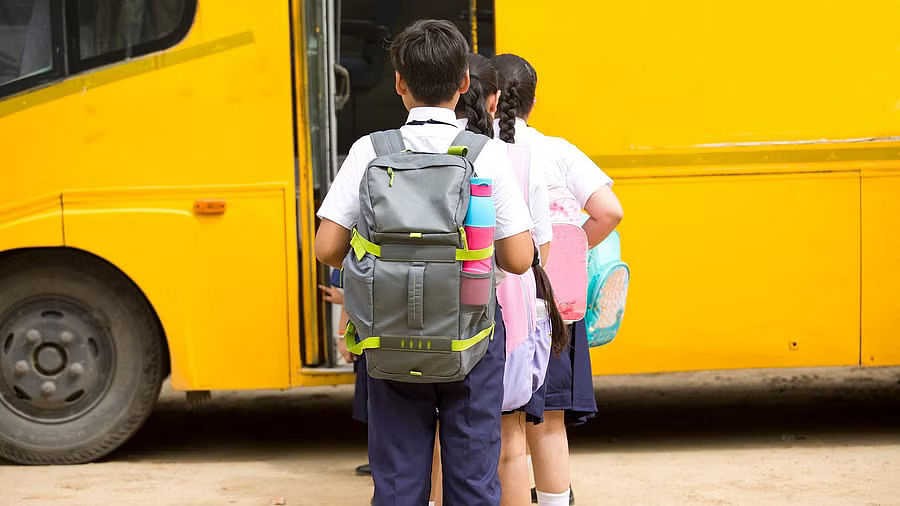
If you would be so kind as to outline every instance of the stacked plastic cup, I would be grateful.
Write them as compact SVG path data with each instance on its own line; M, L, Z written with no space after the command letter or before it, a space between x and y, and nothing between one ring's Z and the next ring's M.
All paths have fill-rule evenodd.
M464 226L469 250L476 250L490 247L493 243L496 220L495 209L492 194L492 180L488 178L471 178L471 197L464 222ZM461 299L462 304L477 305L488 304L493 287L491 276L481 277L471 277L463 276L460 281ZM486 274L492 271L492 257L480 260L463 262L462 271L466 273L476 274Z

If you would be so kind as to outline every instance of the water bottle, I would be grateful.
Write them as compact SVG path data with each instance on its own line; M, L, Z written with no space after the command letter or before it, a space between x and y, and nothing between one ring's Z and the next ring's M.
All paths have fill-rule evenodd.
M496 220L495 209L492 194L492 180L488 178L471 178L471 195L464 224L468 247L471 251L490 247L493 243ZM489 302L492 288L493 289L491 276L481 277L469 277L462 275L460 283L462 304L484 305ZM489 257L481 260L463 262L462 271L476 275L490 273L492 269L492 258Z

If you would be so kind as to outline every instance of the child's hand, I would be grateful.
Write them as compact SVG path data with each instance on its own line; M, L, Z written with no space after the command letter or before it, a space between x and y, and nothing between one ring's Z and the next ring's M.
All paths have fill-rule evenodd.
M338 350L341 355L347 363L351 363L356 360L356 356L350 352L347 348L346 343L344 338L338 338Z
M343 290L339 288L331 286L318 285L320 290L323 292L325 301L335 304L343 304L344 302Z

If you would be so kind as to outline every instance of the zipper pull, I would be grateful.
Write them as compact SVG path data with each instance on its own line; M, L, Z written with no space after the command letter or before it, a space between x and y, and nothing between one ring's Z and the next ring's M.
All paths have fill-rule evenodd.
M394 177L394 173L392 168L388 167L387 169L387 173L389 176L389 187L393 187Z

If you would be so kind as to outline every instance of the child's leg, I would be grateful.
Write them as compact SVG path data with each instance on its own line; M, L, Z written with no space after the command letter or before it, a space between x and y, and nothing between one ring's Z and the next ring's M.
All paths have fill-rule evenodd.
M502 416L501 436L502 440L501 453L498 471L502 489L502 500L501 505L508 506L526 506L530 504L530 491L526 453L525 413L518 412Z
M411 506L421 506L427 503L430 490L431 459L434 442L436 418L435 385L404 383L375 379L368 377L368 438L369 456L375 488L374 505Z
M438 425L435 437L435 441L432 460L431 487L430 503L433 503L433 506L441 506L443 494L442 487L442 478L440 452L439 427Z
M501 490L497 470L500 454L501 440L500 433L503 392L503 374L505 359L505 331L503 327L501 311L498 305L495 318L496 326L493 339L488 342L488 349L485 355L463 381L438 384L441 452L444 498L449 505L482 506L497 506L501 499Z
M557 494L568 492L570 484L569 454L564 411L545 411L543 424L527 424L526 430L528 444L531 451L535 482L537 490L542 492Z

